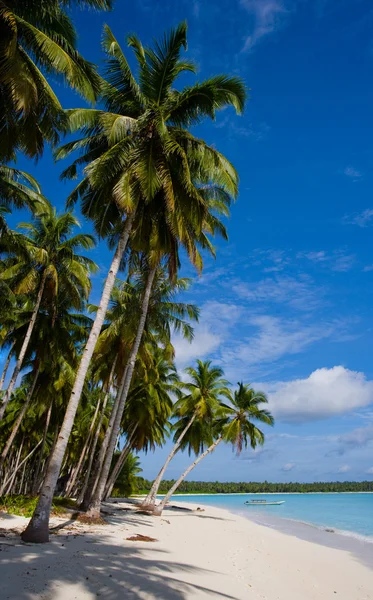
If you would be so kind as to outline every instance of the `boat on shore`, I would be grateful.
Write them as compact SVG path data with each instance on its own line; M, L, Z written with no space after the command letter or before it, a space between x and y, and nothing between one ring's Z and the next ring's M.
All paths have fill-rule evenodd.
M276 505L280 505L284 504L285 501L268 501L264 499L252 499L254 500L245 501L244 505L255 506L263 506Z

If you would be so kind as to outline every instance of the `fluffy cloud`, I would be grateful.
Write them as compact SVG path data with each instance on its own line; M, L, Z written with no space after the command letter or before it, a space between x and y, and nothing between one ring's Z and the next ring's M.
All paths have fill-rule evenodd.
M345 464L345 465L340 466L337 471L337 473L341 474L346 473L351 470L351 467L349 465Z
M194 325L195 336L191 344L179 335L173 336L173 343L175 350L177 366L181 369L192 362L197 358L207 358L217 350L223 343L230 328L235 325L241 314L242 308L234 304L222 303L212 301L204 304L201 309L200 324Z
M341 366L337 366L330 369L324 368L318 369L305 379L299 379L287 382L280 382L273 385L269 388L270 407L277 419L286 422L304 422L328 418L334 415L342 414L373 403L373 381L368 381L363 373L352 371ZM369 438L373 439L373 426L359 429L347 435L340 441L345 444L362 443Z
M295 465L295 463L287 463L282 467L282 471L287 472L288 472L294 469Z

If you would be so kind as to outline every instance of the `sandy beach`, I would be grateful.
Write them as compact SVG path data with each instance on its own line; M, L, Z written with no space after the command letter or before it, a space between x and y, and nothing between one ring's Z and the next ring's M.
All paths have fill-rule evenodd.
M370 557L364 555L364 544L348 549L329 546L274 530L222 509L208 507L202 512L183 510L166 510L162 519L136 513L129 504L105 504L104 508L107 525L88 526L80 522L54 519L51 525L58 528L47 545L31 545L22 543L16 533L26 525L27 519L0 514L0 600L92 600L98 597L107 600L125 599L140 600L156 599L173 600L224 598L234 600L320 600L336 598L343 600L373 600L373 568ZM156 541L132 541L127 538L139 535L152 536Z

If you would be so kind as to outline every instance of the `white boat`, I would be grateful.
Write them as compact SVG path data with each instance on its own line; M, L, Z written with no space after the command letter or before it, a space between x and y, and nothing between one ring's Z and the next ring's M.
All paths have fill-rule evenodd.
M246 505L257 506L263 506L276 505L280 505L284 503L286 501L268 501L264 499L255 499L244 502Z

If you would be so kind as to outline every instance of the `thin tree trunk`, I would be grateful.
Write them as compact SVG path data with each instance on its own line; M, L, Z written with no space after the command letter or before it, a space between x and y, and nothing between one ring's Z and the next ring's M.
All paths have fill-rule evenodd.
M39 455L36 472L34 476L34 480L31 492L32 495L36 495L40 485L40 476L42 465L44 452L46 441L48 431L52 412L53 400L52 400L48 409L44 430L43 439Z
M110 497L112 490L117 479L122 469L126 459L131 449L133 438L139 424L136 424L133 429L125 445L122 450L120 455L111 474L108 479L105 489L104 494L104 499Z
M108 477L111 464L112 457L114 453L117 437L119 433L121 421L131 382L137 356L143 333L147 316L152 287L156 271L154 266L148 273L141 309L141 313L136 336L129 358L125 373L125 380L121 397L119 401L112 432L99 480L92 498L88 511L91 517L95 518L99 517L101 502Z
M26 399L21 410L17 419L14 425L11 433L0 456L0 471L1 471L6 457L17 433L24 417L31 401L34 392L38 377L39 373L39 368L37 368L34 378Z
M5 493L5 495L9 495L11 491L16 475L19 462L23 447L24 441L24 436L23 436L21 444L19 448L15 465L15 468L12 476L10 482L9 486Z
M89 430L87 438L82 450L80 457L73 475L69 481L66 490L66 495L69 496L75 485L75 483L86 455L87 450L91 439L94 428L95 423L98 413L100 405L100 399L98 400L95 411Z
M15 474L31 456L36 450L40 445L42 443L41 439L37 444L30 452L26 457L18 466L16 472L15 470ZM14 474L13 472L12 475L6 480L4 482L1 487L0 492L0 496L3 495L5 489L8 483L13 476Z
M196 418L196 413L194 413L192 417L180 435L168 456L165 462L154 481L150 490L147 496L143 502L142 501L142 506L148 508L154 508L155 503L159 488L165 472L169 464L179 449L181 443L184 437Z
M117 358L116 357L112 366L106 393L99 423L95 433L95 437L84 483L78 499L78 504L82 510L87 510L98 481L102 466L110 436L110 430L114 422L117 405L115 402L112 408L109 421L100 450L93 466L96 449L102 425L106 407L109 396L110 387L113 379Z
M61 466L75 418L88 369L105 317L113 288L123 255L126 248L132 226L134 215L128 217L122 232L104 287L101 299L91 331L82 356L69 402L54 453L50 461L37 506L29 523L22 535L22 540L30 542L43 543L49 541L49 520L54 490L58 479Z
M26 469L26 462L23 467L21 479L18 491L18 494L21 495L22 493L23 486L24 480Z
M14 347L14 343L13 343L9 351L4 367L1 377L0 382L0 391L2 390L7 372L11 360L12 354L12 352Z
M21 370L26 352L29 344L36 320L40 306L44 290L47 274L45 269L40 284L40 286L31 319L19 354L16 363L14 370L7 389L4 396L3 402L0 408L0 420L2 420L7 406L11 397L18 376Z
M173 485L162 500L154 509L153 514L157 516L161 516L164 508L166 504L182 482L183 482L186 477L204 458L214 450L223 439L221 436L216 441L199 456L196 459L182 474L179 478Z

